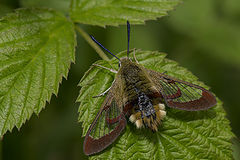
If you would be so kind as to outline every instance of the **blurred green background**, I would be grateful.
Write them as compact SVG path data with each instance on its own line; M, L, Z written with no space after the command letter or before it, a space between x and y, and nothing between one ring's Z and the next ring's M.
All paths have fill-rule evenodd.
M236 136L240 138L240 108L239 104L240 88L240 5L239 0L186 0L167 16L156 21L147 21L145 25L131 25L131 48L135 48L145 50L160 51L168 53L168 58L177 61L182 66L187 68L191 71L202 81L211 87L211 90L223 101L227 116L231 123L232 129ZM95 52L84 40L81 36L78 36L78 45L76 53L76 63L72 65L68 76L68 80L63 80L57 97L53 95L50 103L46 107L38 116L34 115L19 131L15 128L12 132L5 135L0 146L1 158L9 160L15 159L22 160L43 160L86 159L82 151L83 139L81 136L81 124L77 122L78 116L78 105L75 101L81 88L76 86L84 73L94 61L101 59ZM101 28L94 26L80 25L88 33L93 35L107 48L114 53L125 50L127 45L126 26ZM0 16L4 16L7 12L12 12L14 8L35 6L42 7L50 7L61 11L67 14L69 0L0 0Z

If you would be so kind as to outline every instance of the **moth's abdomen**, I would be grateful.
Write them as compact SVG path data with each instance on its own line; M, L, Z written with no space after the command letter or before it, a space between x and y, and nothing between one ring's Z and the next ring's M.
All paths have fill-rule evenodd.
M153 131L157 131L158 129L158 125L160 125L162 119L165 117L166 113L164 104L160 103L154 104L152 99L149 98L146 94L142 93L141 92L138 96L138 98L137 102L132 109L131 115L129 118L129 120L135 124L137 128L147 127L151 129Z

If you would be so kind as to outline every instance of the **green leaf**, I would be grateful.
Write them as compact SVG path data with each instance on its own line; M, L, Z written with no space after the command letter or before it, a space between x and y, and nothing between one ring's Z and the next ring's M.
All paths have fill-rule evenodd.
M49 103L52 93L57 94L59 85L64 75L66 79L70 65L74 60L75 35L73 23L67 19L61 14L52 10L46 9L20 9L13 13L9 14L0 20L0 101L0 137L8 130L12 130L15 125L19 129L24 122L34 113L38 114L44 107L47 100Z
M103 26L107 25L111 25L116 26L120 24L125 24L128 19L132 24L142 24L146 20L150 20L158 18L167 15L167 11L171 10L182 0L153 0L155 1L149 0L127 0L129 1L123 0L72 0L71 7L71 12L70 10L71 17L74 22L78 22L86 24Z
M90 157L93 159L189 159L233 159L230 139L234 136L233 135L228 121L225 117L226 114L222 106L222 102L217 100L218 104L214 107L205 111L200 111L192 112L179 110L167 107L167 115L157 133L153 133L148 129L136 129L135 125L129 122L129 120L125 130L113 144L99 154ZM107 70L102 69L93 65L85 74L85 75L80 82L81 89L80 94L77 100L80 104L79 111L79 120L82 124L83 130L83 135L85 135L89 126L97 114L104 99L104 97L98 98L93 98L91 97L101 93L110 87L115 75ZM137 50L136 54L138 61L147 68L162 72L166 71L168 75L208 88L210 88L197 80L195 76L185 68L181 67L174 61L165 58L166 54L157 52L143 51ZM118 63L116 59L114 59L109 62L101 60L95 63L108 67L112 66L117 69ZM117 57L122 57L126 55L126 52L121 52Z
M21 6L26 7L42 7L51 8L55 9L64 13L68 13L69 11L70 4L70 0L20 0L20 2Z

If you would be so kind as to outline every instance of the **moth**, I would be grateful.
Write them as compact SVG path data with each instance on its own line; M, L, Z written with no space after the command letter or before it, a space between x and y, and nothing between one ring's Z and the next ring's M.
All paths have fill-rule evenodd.
M169 107L183 110L192 111L206 110L216 104L216 98L211 92L197 85L192 84L153 70L147 69L137 61L134 52L134 62L129 56L130 25L127 21L128 48L127 46L127 57L119 59L116 55L113 54L103 46L92 36L91 37L96 43L112 55L119 60L119 67L118 71L96 64L94 65L108 70L117 74L110 88L96 97L107 95L99 111L87 132L84 142L84 153L87 155L91 155L99 152L103 150L114 142L124 129L127 123L127 119L136 125L137 128L148 128L154 132L156 132L166 114L165 105Z

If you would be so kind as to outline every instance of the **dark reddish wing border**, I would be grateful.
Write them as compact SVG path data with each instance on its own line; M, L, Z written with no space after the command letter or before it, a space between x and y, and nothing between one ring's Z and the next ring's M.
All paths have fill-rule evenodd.
M84 141L84 145L83 149L85 154L87 155L91 155L99 152L103 150L114 142L124 129L126 125L127 122L124 114L116 104L115 101L113 94L112 96L112 91L110 90L103 103L97 115L89 128ZM105 133L105 132L98 137L94 137L90 136L95 132L95 128L96 129L104 130L110 127L114 127L112 129ZM101 128L97 128L97 124L103 122L105 127ZM104 119L104 121L101 121L101 119ZM115 87L111 88L114 89L114 88ZM115 105L112 104L114 103Z
M115 129L111 132L110 133L103 136L98 139L94 139L89 135L95 124L93 124L93 127L90 127L84 141L84 153L87 155L89 155L100 152L113 143L124 129L126 125L126 120L124 115L122 114L121 113L121 118L119 119L119 123Z
M202 93L200 98L195 100L191 100L187 102L174 102L172 98L170 99L169 100L167 96L166 99L164 95L164 97L166 102L169 107L177 108L179 109L192 111L197 110L204 110L209 108L215 105L216 104L216 100L212 93L207 90L206 91L203 87L202 89ZM192 85L191 87L193 87Z
M105 119L108 124L113 124L119 122L119 121L122 117L122 115L117 116L119 117L113 118L112 119L110 118L106 115L106 118Z
M192 84L166 75L152 70L147 70L151 79L158 88L164 98L166 103L169 107L176 108L184 110L192 111L197 110L204 110L216 105L216 99L214 95L209 91L197 85ZM192 94L192 98L191 96L191 92L195 92L195 89L201 90L201 94L198 95L200 96L197 100ZM177 98L183 97L184 95L188 95L184 97L187 97L185 102L181 101L177 101ZM189 87L193 89L190 92L188 89L184 90L180 90L179 86L181 86L184 88ZM174 90L174 92L170 91Z
M181 97L182 94L180 89L178 88L177 92L174 94L169 95L165 98L170 99L175 99Z

